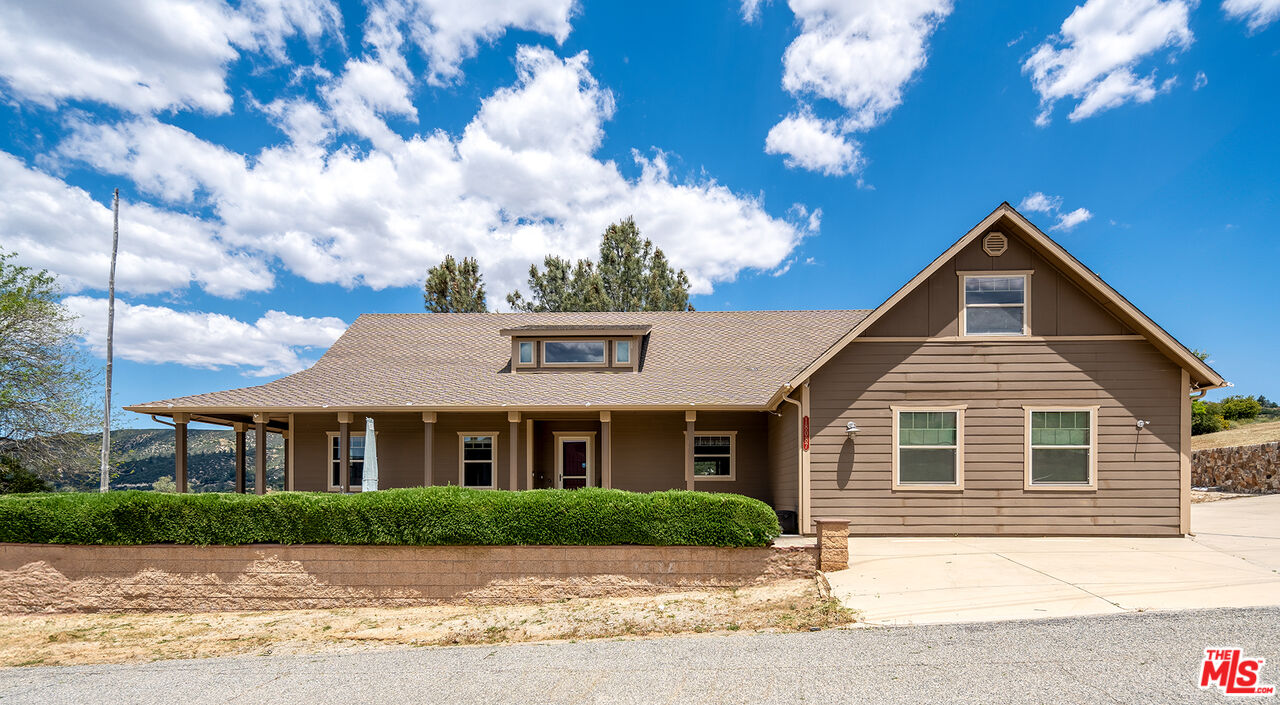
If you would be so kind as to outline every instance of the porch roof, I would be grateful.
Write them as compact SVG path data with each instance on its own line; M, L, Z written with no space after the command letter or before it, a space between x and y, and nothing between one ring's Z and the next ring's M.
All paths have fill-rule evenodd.
M765 408L780 387L840 339L870 313L865 310L781 311L488 314L362 314L311 368L262 385L158 401L125 407L143 413L266 411L285 410L444 410L597 408ZM511 374L510 345L501 334L519 328L562 328L568 325L591 328L650 326L638 373L560 372L549 374Z

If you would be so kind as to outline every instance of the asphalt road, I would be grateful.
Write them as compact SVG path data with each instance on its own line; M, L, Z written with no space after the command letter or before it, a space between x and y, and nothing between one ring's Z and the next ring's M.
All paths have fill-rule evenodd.
M7 703L344 703L788 703L1190 703L1223 701L1223 696L1196 688L1201 650L1207 646L1241 646L1247 656L1265 657L1262 682L1280 683L1280 607L1134 614L1037 621L834 630L816 633L744 635L506 646L377 650L306 656L274 656L162 662L142 665L0 669L0 702Z

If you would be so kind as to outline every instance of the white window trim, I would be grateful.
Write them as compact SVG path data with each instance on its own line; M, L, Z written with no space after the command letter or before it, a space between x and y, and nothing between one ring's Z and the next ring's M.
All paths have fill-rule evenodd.
M329 462L327 482L329 491L334 492L340 492L345 489L340 486L332 484L334 464L340 462L340 460L332 459L330 455L335 437L338 438L342 435L340 431L326 431L326 457L329 458ZM349 431L349 437L363 437L366 435L364 431ZM362 491L362 485L353 484L351 488L352 493ZM375 430L375 440L378 432Z
M587 447L587 460L586 487L594 487L595 463L595 431L552 431L555 445L555 466L556 480L555 487L563 490L563 441L586 441Z
M539 350L541 357L541 366L547 368L575 368L610 367L609 359L610 347L607 339L574 339L558 340L542 340ZM590 343L600 343L604 348L604 355L601 362L548 362L545 348L548 343L557 343L559 342Z
M497 489L497 473L499 450L499 431L480 431L470 432L458 431L458 486L468 489ZM465 486L465 443L464 438L469 437L492 437L493 448L491 460L491 483L486 486Z
M729 456L730 462L730 471L728 476L717 476L695 475L694 482L705 482L703 481L715 482L736 481L736 437L737 431L710 431L698 430L694 432L695 444L695 450L694 459L696 463L696 438L700 436L728 436L730 439ZM686 431L683 435L687 435Z
M515 345L516 349L516 365L524 367L533 367L538 364L537 355L537 344L533 341L517 340ZM524 345L528 345L531 353L529 362L524 361L520 359L520 355L521 349Z
M964 491L964 446L965 442L964 421L967 405L921 406L891 405L892 426L892 490L897 491ZM900 448L899 417L901 412L955 412L957 429L955 482L950 484L899 483ZM949 448L952 446L936 446L940 448ZM932 446L911 446L927 448Z
M1034 272L1030 270L995 270L979 272L959 272L959 319L958 328L960 337L993 338L1027 337L1031 335L1031 292L1030 277ZM984 333L968 334L967 328L966 281L971 278L1012 278L1020 276L1023 280L1024 301L1020 305L1023 309L1023 327L1021 333ZM974 304L980 308L1015 308L1019 304Z
M1024 406L1024 490L1046 491L1097 491L1097 463L1098 421L1100 406L1077 406L1073 407L1053 406ZM1032 478L1032 412L1088 412L1090 416L1090 444L1086 446L1039 446L1059 448L1085 448L1089 449L1089 483L1033 483Z

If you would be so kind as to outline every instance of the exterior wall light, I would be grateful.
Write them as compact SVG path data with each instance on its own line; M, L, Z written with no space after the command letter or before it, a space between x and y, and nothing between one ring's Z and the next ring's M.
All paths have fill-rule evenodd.
M846 425L845 431L849 439L852 440L854 439L856 435L860 430L856 423L850 420Z

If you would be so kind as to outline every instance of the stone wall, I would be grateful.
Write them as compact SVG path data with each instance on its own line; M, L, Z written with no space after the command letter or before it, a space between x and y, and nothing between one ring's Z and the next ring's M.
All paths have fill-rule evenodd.
M1192 485L1199 487L1219 487L1241 492L1280 492L1280 441L1264 444L1200 450L1192 452Z
M189 612L417 605L455 602L478 603L546 602L565 598L649 594L713 587L738 587L780 578L811 577L817 570L817 548L736 548L625 546L583 547L398 547L307 545L189 546L167 545L121 546L72 546L33 544L0 544L0 612L173 611Z

